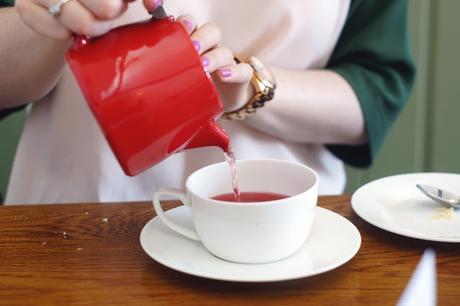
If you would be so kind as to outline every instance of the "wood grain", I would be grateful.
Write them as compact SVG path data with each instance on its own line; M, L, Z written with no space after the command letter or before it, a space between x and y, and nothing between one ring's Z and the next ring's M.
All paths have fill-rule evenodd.
M403 237L374 228L355 215L351 210L349 196L320 197L319 205L339 213L353 222L360 230L363 240L359 253L349 262L340 268L318 276L287 282L256 284L222 282L186 275L166 268L154 261L142 251L139 241L140 232L144 224L155 215L150 203L84 204L25 206L0 207L0 305L7 305L173 305L395 305L425 248L434 248L437 256L438 296L439 305L455 305L460 299L460 245L427 242ZM168 203L165 207L174 208L176 203Z

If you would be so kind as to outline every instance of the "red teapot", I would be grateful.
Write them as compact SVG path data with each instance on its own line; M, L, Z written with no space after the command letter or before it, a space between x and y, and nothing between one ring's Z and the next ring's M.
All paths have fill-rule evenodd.
M216 124L215 119L222 114L223 108L217 91L209 75L205 72L200 59L186 31L181 24L169 18L158 20L154 19L117 28L100 37L94 38L78 37L66 55L67 61L83 93L88 104L119 163L127 175L134 176L150 168L172 154L186 149L209 146L218 146L227 152L229 144L229 138L225 131Z

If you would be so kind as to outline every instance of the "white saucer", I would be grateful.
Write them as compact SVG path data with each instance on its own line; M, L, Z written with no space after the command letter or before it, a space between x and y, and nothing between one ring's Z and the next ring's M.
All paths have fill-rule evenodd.
M460 191L460 175L444 173L413 173L386 177L369 183L361 187L352 195L352 209L363 219L377 227L398 234L409 237L432 241L460 243L460 209L452 210L442 207L421 193L416 187L416 183L432 185L456 192Z
M315 220L310 236L304 246L295 254L281 261L265 264L239 264L225 261L214 256L205 249L201 243L188 239L174 232L168 228L156 217L148 222L144 227L140 236L140 242L145 252L156 261L172 269L185 273L206 278L229 281L250 282L266 282L290 280L316 275L333 269L349 261L359 250L361 243L360 233L352 223L338 214L322 208L317 208ZM167 212L170 218L183 225L192 229L191 212L189 207L181 206Z

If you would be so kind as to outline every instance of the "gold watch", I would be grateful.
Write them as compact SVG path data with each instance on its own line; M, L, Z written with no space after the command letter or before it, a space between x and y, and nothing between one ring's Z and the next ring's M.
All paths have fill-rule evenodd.
M253 56L252 56L246 61L235 55L235 61L238 63L244 62L250 65L254 71L251 83L254 89L255 93L243 107L233 111L224 113L221 118L232 120L243 120L249 116L253 115L258 109L263 107L268 102L273 99L276 87L276 81L272 73L260 60Z

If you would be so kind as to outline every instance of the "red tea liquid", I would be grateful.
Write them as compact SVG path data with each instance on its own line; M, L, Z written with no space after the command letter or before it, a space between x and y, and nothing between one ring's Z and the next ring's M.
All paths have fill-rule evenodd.
M261 202L278 200L288 198L289 196L283 194L267 192L240 192L238 198L234 193L230 193L218 195L213 197L212 199L217 200L231 202Z
M214 197L212 199L223 201L232 202L237 202L241 203L246 202L261 202L278 200L287 198L288 196L283 194L267 192L240 192L239 188L238 173L236 165L236 162L232 148L229 146L227 150L224 154L227 161L229 165L231 171L232 181L232 187L233 193L222 194Z

